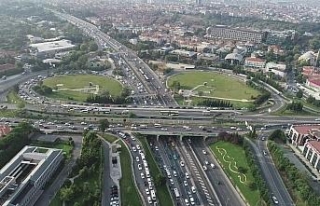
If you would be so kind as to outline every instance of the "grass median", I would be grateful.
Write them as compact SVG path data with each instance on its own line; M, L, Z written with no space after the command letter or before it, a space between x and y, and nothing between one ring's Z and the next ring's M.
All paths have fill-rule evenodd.
M112 143L119 138L117 138L117 137L111 134L106 134L108 133L100 135L107 141L107 142Z
M142 205L142 203L139 195L134 182L131 166L131 161L130 154L127 148L122 141L118 141L121 146L120 158L121 166L122 177L120 181L121 200L121 204L127 206L137 206Z
M213 152L224 170L231 179L231 180L241 192L242 194L249 204L253 206L258 204L261 200L260 199L260 195L258 190L252 190L250 187L251 184L255 182L249 166L247 162L244 149L241 147L228 142L220 141L210 145L210 147Z
M141 142L145 152L146 152L146 159L148 163L150 169L150 173L154 180L158 174L161 174L160 168L158 166L154 158L148 143L145 136L138 139L141 141ZM166 184L162 184L164 185L155 185L157 194L159 201L160 206L173 206L173 203L170 193Z

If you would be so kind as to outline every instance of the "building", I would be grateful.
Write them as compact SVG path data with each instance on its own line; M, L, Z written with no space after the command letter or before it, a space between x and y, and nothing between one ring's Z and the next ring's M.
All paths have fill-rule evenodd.
M72 42L68 40L60 40L58 41L46 42L34 44L30 44L31 52L33 54L38 56L41 55L54 54L58 52L67 51L72 49L76 46L70 43Z
M307 139L312 140L316 140L320 139L320 124L305 124L301 125L293 125L290 127L289 134L288 134L292 144L296 146L303 146L306 142Z
M316 65L317 56L318 54L312 51L307 51L307 52L301 55L298 59L298 61L303 61L309 64L310 65Z
M266 60L254 57L249 57L245 58L244 66L250 68L255 68L259 69L264 68L266 64Z
M6 125L0 125L0 138L10 133L12 129L10 126Z
M235 53L229 53L231 54L227 54L225 58L225 60L229 62L231 64L238 64L242 63L243 59L243 56L241 54Z
M33 206L43 191L43 187L58 167L63 158L62 150L32 146L26 146L9 162L0 170L0 206Z
M280 63L269 62L265 64L264 72L269 72L273 73L278 76L283 77L285 77L286 73L285 71L286 69L286 64Z
M317 91L320 92L320 78L315 79L311 78L308 78L306 81L306 86L307 86L312 89Z
M320 166L319 162L320 158L320 141L318 140L306 140L306 143L305 143L303 148L302 151L303 156L307 159L316 170L320 172Z
M197 53L192 51L183 50L179 49L178 49L168 52L173 55L177 55L181 57L191 58L195 58L197 57Z
M264 42L267 36L267 32L263 32L250 30L247 29L233 28L223 25L218 25L211 27L207 28L207 37L217 39L222 39L240 41L246 42L247 41L255 43L259 43Z

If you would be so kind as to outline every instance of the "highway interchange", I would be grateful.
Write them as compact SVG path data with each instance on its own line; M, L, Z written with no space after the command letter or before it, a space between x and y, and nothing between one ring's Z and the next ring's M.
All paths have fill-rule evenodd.
M243 201L209 150L203 138L190 137L195 136L213 137L222 131L243 133L248 132L247 127L243 126L244 122L253 125L257 124L261 125L276 124L287 127L291 123L316 123L316 117L310 116L297 117L273 116L267 113L254 114L246 111L226 110L220 110L213 108L187 108L179 107L175 101L167 91L163 82L148 66L131 51L102 32L92 24L66 14L55 12L60 17L69 21L80 28L88 35L94 38L98 44L99 48L110 47L114 50L114 59L117 64L121 65L128 78L132 80L138 79L139 81L128 82L129 85L135 85L133 97L136 104L123 107L112 105L81 105L69 102L58 102L47 99L44 103L36 97L26 104L25 111L65 114L69 116L63 120L40 120L33 122L34 126L40 129L46 134L63 132L80 133L85 129L98 130L97 120L104 118L113 119L108 131L118 136L125 141L134 160L132 164L137 185L145 203L149 203L151 190L154 189L154 183L151 177L147 177L146 170L148 166L143 159L143 149L132 133L152 134L161 137L149 140L150 147L162 171L167 177L167 183L173 197L178 194L173 191L178 191L179 197L174 198L177 205L246 205ZM267 150L265 141L258 140L251 143L263 174L270 190L277 198L280 205L292 205L292 199L285 187L279 174L274 165L270 156L263 155L262 151ZM7 93L12 86L49 75L47 71L20 75L0 81L0 100L3 102ZM287 101L271 89L274 103L270 110L277 112ZM231 126L218 126L211 124L217 119L229 121L231 119L242 124L235 123ZM24 119L18 118L2 118L1 122L13 126ZM266 136L270 130L262 127L261 133ZM16 105L2 103L10 109L15 109ZM164 115L162 111L176 113L176 116ZM136 117L128 118L128 113L134 113ZM26 87L26 94L30 94L30 87ZM122 133L129 133L124 139ZM124 118L128 119L127 123L122 122ZM157 202L156 198L150 202ZM178 139L184 136L189 138ZM146 105L145 101L150 101Z

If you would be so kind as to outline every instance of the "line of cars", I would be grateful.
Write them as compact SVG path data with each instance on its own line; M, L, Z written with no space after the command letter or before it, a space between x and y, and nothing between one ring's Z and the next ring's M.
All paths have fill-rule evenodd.
M115 185L114 184L111 188L110 196L111 196L110 202L110 206L119 206L119 196L118 187Z

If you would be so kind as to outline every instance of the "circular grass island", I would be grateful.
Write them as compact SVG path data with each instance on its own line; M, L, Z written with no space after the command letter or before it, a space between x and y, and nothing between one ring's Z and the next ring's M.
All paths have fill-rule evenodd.
M54 92L47 97L58 99L65 100L86 101L87 97L94 95L99 95L107 92L113 96L120 96L122 89L122 84L115 80L109 77L93 75L60 75L58 76L50 77L44 80L43 81L43 85L50 87Z
M199 98L208 98L224 100L230 101L238 105L244 105L252 103L253 101L252 97L256 97L261 94L260 91L254 89L246 84L245 80L236 77L232 75L217 72L195 71L190 72L184 72L171 76L168 80L167 84L169 88L175 90L176 89L177 81L180 85L180 89L184 90L184 94L189 93L190 97Z

